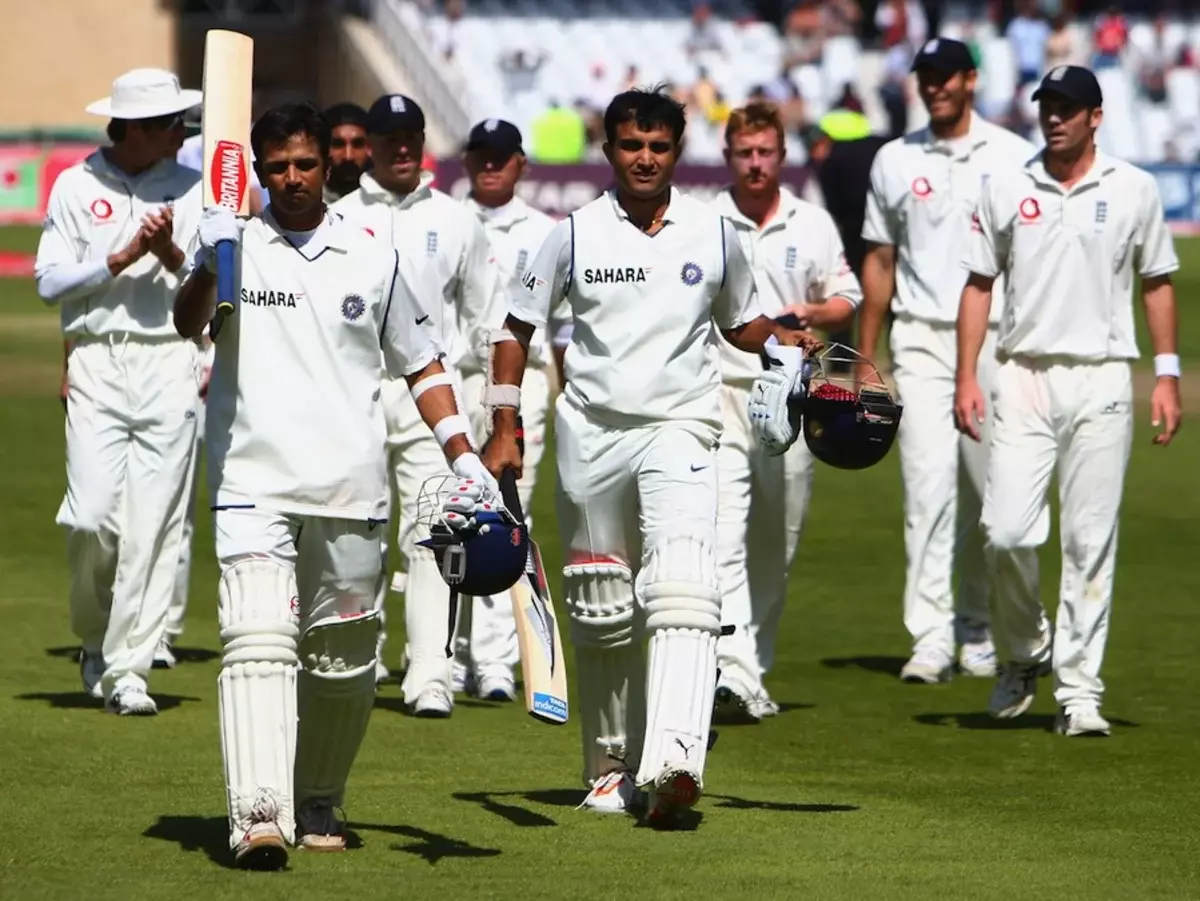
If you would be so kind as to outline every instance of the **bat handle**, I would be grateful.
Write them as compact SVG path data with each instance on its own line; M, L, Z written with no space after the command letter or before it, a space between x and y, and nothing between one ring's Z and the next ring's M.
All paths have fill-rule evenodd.
M502 499L506 508L519 523L525 521L517 487L517 479L515 471L510 468L504 470L499 481Z
M235 307L235 256L236 242L229 240L224 240L216 243L217 311L224 315L233 314Z

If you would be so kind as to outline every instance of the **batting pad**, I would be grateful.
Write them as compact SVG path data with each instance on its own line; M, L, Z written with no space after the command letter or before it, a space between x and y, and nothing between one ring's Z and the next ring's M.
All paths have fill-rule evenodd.
M570 617L570 634L576 656L576 684L579 692L578 713L581 725L585 784L591 785L597 778L624 765L636 767L636 759L629 758L640 750L644 715L645 668L641 641L635 641L635 605L631 569L613 561L564 566L566 602Z
M294 571L266 558L249 558L234 564L223 574L219 588L219 623L224 652L218 683L221 738L231 834L230 843L233 849L253 822L275 822L287 841L293 841L295 827L292 782L296 745L297 701L297 629L292 611L297 592Z
M379 615L376 610L351 616L320 619L307 628L299 643L299 654L303 669L299 676L299 728L295 766L296 804L314 798L328 798L335 807L341 805L348 776L364 738L375 697L375 668Z
M668 766L687 768L701 782L706 756L714 699L717 662L717 643L720 631L720 596L716 586L715 559L711 544L694 538L677 536L652 551L640 577L650 639L647 696L646 736L636 781L639 786L651 783Z

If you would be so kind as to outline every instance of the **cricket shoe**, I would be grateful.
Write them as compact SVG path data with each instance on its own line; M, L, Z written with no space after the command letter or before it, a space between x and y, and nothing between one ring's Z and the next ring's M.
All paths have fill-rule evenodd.
M106 711L122 716L152 716L158 714L158 708L152 697L148 694L144 686L134 683L118 685L106 702Z
M99 653L91 653L86 650L81 650L79 661L81 682L86 693L93 698L103 701L103 692L101 684L101 680L106 668L105 662Z
M470 693L473 691L475 682L474 677L467 665L456 658L452 663L451 676L451 690L453 694Z
M1039 663L1022 664L1010 662L998 665L998 680L993 689L989 702L989 712L996 719L1010 719L1019 717L1029 709L1035 697L1037 679L1050 671L1050 661Z
M480 699L497 702L511 702L515 700L516 694L515 682L511 675L493 674L479 677L477 685L477 695Z
M152 666L156 669L171 669L176 666L177 660L173 652L170 638L165 635L159 641L154 652Z
M960 649L958 660L959 671L966 676L981 678L991 678L997 675L997 659L994 644L989 638L978 642L964 642Z
M719 685L714 696L714 715L718 721L726 724L739 722L757 724L764 718L777 715L780 709L763 688L754 692L737 683L731 681Z
M346 839L343 822L335 815L333 802L326 798L310 798L301 804L296 812L297 846L302 850L317 852L339 852L346 850Z
M639 806L641 794L635 783L633 776L628 770L614 770L603 775L594 781L589 792L581 804L575 809L580 810L585 809L600 813L627 813Z
M1072 707L1061 707L1058 712L1055 724L1055 733L1068 737L1108 737L1111 733L1110 723L1100 715L1097 707L1092 705Z
M936 684L949 681L952 677L953 661L952 656L941 649L928 647L924 648L918 647L900 672L900 679L904 682L912 684Z
M233 846L235 867L242 869L268 871L284 869L288 859L288 843L278 825L279 802L273 791L266 789L260 789L251 808L248 826Z
M447 718L451 716L454 704L453 697L444 685L436 683L431 683L421 690L410 706L410 711L413 716L424 718Z
M654 781L648 793L646 822L651 826L658 829L673 829L679 825L682 815L699 801L702 791L700 775L685 767L669 763Z

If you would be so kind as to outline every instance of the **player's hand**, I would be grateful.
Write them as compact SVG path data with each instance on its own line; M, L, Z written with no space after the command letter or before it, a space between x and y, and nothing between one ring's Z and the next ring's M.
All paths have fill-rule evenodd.
M985 414L985 404L983 394L976 379L972 378L968 381L959 381L956 387L954 412L957 429L977 442L981 440L981 427Z
M126 266L130 265L139 260L148 253L150 249L149 236L144 227L140 227L128 244L117 253Z
M461 454L451 462L451 470L465 483L469 482L480 485L490 496L489 500L497 501L500 496L500 489L498 481L486 467L480 457L472 452Z
M752 431L769 455L781 455L796 441L800 430L799 405L793 406L790 402L795 394L803 395L800 373L788 373L779 368L772 368L762 373L755 381L751 389L748 405L748 414Z
M1182 418L1179 379L1172 377L1159 377L1151 394L1151 413L1152 425L1157 428L1161 425L1163 430L1155 436L1152 443L1163 446L1168 445L1181 426Z
M483 450L483 462L488 472L498 480L507 468L514 470L517 477L521 477L523 469L522 460L515 435L496 432L489 440Z
M235 245L239 244L245 222L237 217L231 210L223 207L212 207L204 210L199 223L198 233L205 264L211 267L215 265L215 249L218 243L226 240L233 241Z
M442 503L442 514L445 522L453 528L465 528L472 525L474 517L480 512L497 510L501 507L498 498L484 485L472 479L462 479L445 498Z
M174 255L173 230L173 209L169 206L164 206L158 212L147 214L143 219L141 225L142 231L146 234L148 250L165 263L169 263Z
M783 315L793 316L801 329L808 329L812 323L812 311L813 305L803 303L799 304L795 304L785 309Z
M824 342L816 335L808 331L779 328L775 333L776 338L781 345L788 346L797 346L802 348L810 354L820 350L824 347Z

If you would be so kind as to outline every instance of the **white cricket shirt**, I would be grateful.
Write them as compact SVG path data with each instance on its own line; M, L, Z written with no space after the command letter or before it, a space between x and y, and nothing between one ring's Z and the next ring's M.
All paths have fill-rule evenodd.
M213 507L251 506L280 512L361 520L386 518L388 501L384 417L379 393L385 374L397 379L420 371L439 355L434 328L416 323L426 316L418 295L420 287L392 247L332 215L298 247L279 228L269 210L247 222L242 236L237 273L238 308L225 320L216 340L216 355L207 403L206 435L210 494Z
M1180 266L1164 216L1156 180L1147 172L1099 152L1089 173L1069 191L1047 174L1040 154L1019 170L990 178L984 189L964 261L965 268L984 276L1006 275L1009 289L997 341L997 357L1058 357L1087 361L1128 360L1138 359L1133 304L1134 274L1150 277L1174 273Z
M423 171L418 189L402 198L381 187L370 173L363 173L359 187L330 208L351 223L361 226L399 250L401 255L433 273L440 286L441 305L430 305L434 326L450 363L464 373L484 371L488 357L491 331L502 326L505 301L502 276L481 224L460 202L430 186L434 174Z
M107 266L107 256L126 247L140 229L143 216L172 205L174 243L184 250L198 227L201 210L200 174L171 160L162 161L137 176L130 176L110 164L99 149L59 175L51 190L34 270L39 294L46 303L59 305L64 336L70 339L126 335L145 340L180 340L173 324L173 299L187 268L171 274L151 252L114 277Z
M834 296L844 298L857 309L862 301L861 287L846 260L840 235L830 214L823 208L798 198L786 188L781 188L779 204L775 215L761 228L738 209L731 191L727 187L710 202L713 208L732 222L744 251L751 264L763 313L774 319L790 306L802 303L822 303ZM721 337L721 365L725 383L748 388L764 369L759 357L740 350Z
M488 239L499 268L501 280L506 297L519 287L521 279L555 225L555 220L516 197L502 207L491 208L480 205L469 196L462 201L466 207L479 221ZM528 365L537 368L545 368L552 361L546 329L540 329L535 333L530 346Z
M891 309L895 314L936 324L954 325L965 277L960 264L966 249L970 226L985 175L1021 166L1036 153L1029 142L972 112L968 133L960 139L938 141L927 127L883 145L872 163L862 236L867 241L896 247L896 289ZM999 304L993 310L992 323L999 321Z
M695 424L697 433L714 441L722 429L719 402L720 371L716 329L733 329L761 315L753 275L732 224L704 203L672 188L662 230L651 238L630 222L612 189L556 225L511 300L510 315L539 329L545 326L548 314L565 296L575 322L565 359L566 384L564 396L596 421L621 429L673 421Z

